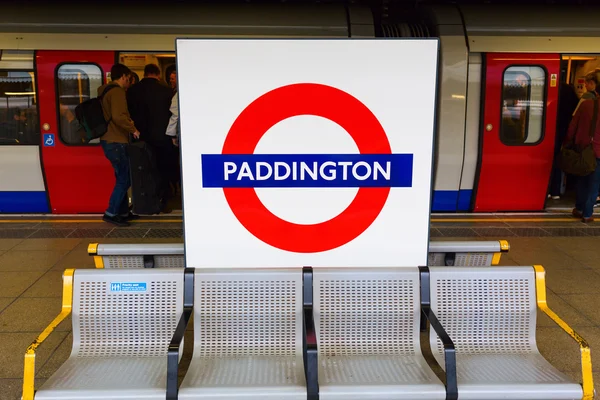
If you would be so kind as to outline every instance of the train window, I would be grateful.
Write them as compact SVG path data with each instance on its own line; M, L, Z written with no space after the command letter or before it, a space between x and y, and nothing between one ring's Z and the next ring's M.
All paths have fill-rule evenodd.
M34 74L32 71L20 71L0 70L0 145L15 144L35 145L39 144L39 137L40 135Z
M103 73L100 67L95 64L61 64L57 71L57 85L59 116L60 137L65 144L74 145L81 145L85 144L85 133L75 116L75 109L77 105L91 98L97 97L97 90L103 83ZM99 143L99 139L94 139L89 144Z
M538 66L511 66L504 72L502 96L502 116L500 134L501 141L507 145L533 145L539 143L543 136L545 98L546 73L544 69Z

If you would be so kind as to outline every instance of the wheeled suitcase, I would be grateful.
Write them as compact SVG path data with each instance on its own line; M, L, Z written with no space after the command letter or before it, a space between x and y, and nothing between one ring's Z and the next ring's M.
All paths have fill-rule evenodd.
M157 165L155 152L150 145L143 141L135 141L128 145L127 150L129 155L133 213L149 215L160 213L161 209L160 176Z

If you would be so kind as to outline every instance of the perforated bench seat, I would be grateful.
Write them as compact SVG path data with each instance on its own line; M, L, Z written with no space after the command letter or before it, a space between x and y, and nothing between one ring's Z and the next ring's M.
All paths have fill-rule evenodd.
M290 399L306 400L306 392L302 358L286 357L255 357L229 357L212 359L204 358L197 360L193 368L188 371L179 393L179 399L237 399L242 398Z
M483 353L475 355L471 354L461 354L460 349L457 353L457 376L460 399L468 399L472 400L487 399L532 400L546 400L565 399L569 400L582 399L582 387L560 372L547 361L538 352L530 351L525 354L495 354Z
M500 261L502 253L508 252L510 248L509 244L506 240L484 241L441 241L430 241L428 253L428 266L485 266L498 265Z
M303 360L302 321L302 269L271 269L259 270L239 269L223 270L197 269L194 275L194 350L192 360L179 390L178 399L213 399L217 400L252 399L274 399L306 400L307 394Z
M37 392L35 398L39 400L104 399L165 399L166 362L166 356L154 357L92 357L88 358L75 356L68 359Z
M106 399L165 399L167 371L167 354L168 346L183 310L183 269L157 269L151 270L66 270L63 276L63 311L28 349L25 357L24 400L33 399L33 385L35 350L55 327L72 311L73 347L68 360L35 392L35 399L53 400Z
M126 244L106 244L90 243L88 247L88 254L94 257L94 261L96 268L129 268L133 269L140 268L184 268L185 264L183 243L148 243Z
M348 269L320 268L314 270L314 315L318 346L319 369L318 376L320 399L352 400L381 399L446 399L446 389L423 357L420 346L420 289L419 270L415 268L380 268Z
M447 330L456 347L458 394L460 400L493 400L497 399L522 400L565 400L582 399L584 392L581 385L573 381L550 364L540 353L536 344L536 303L576 339L581 343L582 354L589 353L589 348L583 339L574 332L557 316L547 309L545 302L545 288L543 268L535 267L489 267L483 268L461 267L430 267L431 307ZM433 354L439 363L443 356L441 344L437 337L431 334L430 341ZM586 374L591 380L591 366L582 358L585 387L589 396L593 388Z
M422 355L415 356L328 356L320 362L319 381L321 399L357 399L396 399L400 400L425 399L446 399L446 388L432 371Z

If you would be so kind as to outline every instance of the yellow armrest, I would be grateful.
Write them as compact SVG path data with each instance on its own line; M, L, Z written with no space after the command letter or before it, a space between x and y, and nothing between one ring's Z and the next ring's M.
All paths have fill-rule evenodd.
M90 243L88 246L88 254L91 255L97 255L98 243Z
M27 349L25 354L24 365L23 393L22 400L34 400L35 358L35 351L41 344L67 316L71 313L72 307L73 281L74 269L66 269L63 274L63 291L61 312L44 330Z
M502 252L497 252L493 254L493 256L491 264L493 266L499 265L499 264L501 257Z
M95 255L94 257L93 255L95 267L100 269L104 268L104 266L103 257L101 256Z
M492 263L490 264L494 266L499 265L502 253L505 253L509 251L510 247L508 241L504 240L499 240L500 248L500 252L497 252L493 254Z
M564 321L548 307L546 297L545 272L544 268L540 265L534 265L536 276L536 294L538 307L575 340L580 345L582 373L583 400L592 400L594 395L594 390L592 368L591 355L590 348L586 340L576 332Z
M104 268L104 265L102 256L97 255L99 243L90 243L88 246L88 254L92 256L93 256L94 260L95 267L98 268Z

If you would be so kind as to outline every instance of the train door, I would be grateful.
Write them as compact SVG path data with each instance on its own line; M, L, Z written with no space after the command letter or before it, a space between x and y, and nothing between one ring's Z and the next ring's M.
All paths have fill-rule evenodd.
M515 211L536 211L543 210L553 161L558 92L558 77L560 66L560 54L499 54L487 54L485 72L485 89L479 176L474 208L474 212Z
M106 82L107 75L115 59L115 53L108 51L37 51L36 56L36 64L40 103L39 107L41 132L42 162L45 174L52 213L97 213L104 212L114 183L114 175L110 164L105 158L98 140L87 144L82 141L81 129L75 116L75 107L80 103L97 95L97 88Z

